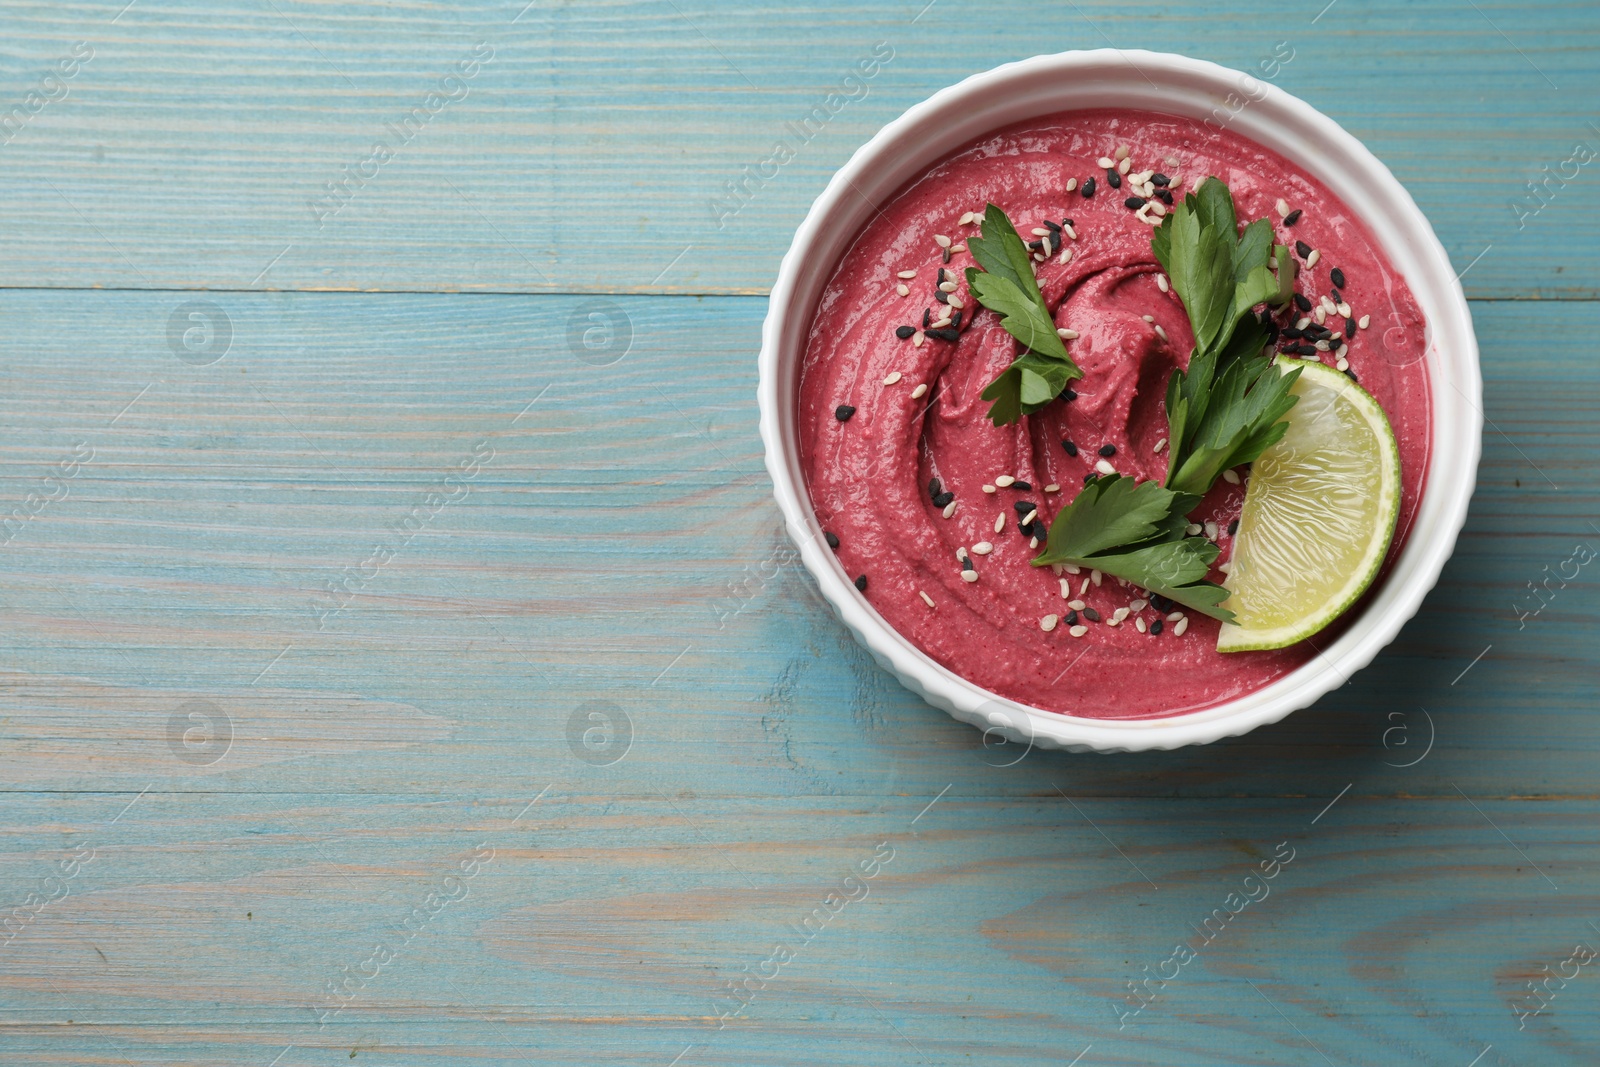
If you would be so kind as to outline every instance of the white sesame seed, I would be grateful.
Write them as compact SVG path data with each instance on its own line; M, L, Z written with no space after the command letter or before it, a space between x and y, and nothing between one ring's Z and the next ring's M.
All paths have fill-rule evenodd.
M1116 609L1111 618L1111 624L1115 625L1119 624L1127 618L1130 613L1128 607L1121 607Z
M1069 601L1068 607L1073 610L1077 611L1081 611L1085 609L1086 605L1084 601L1080 599L1074 599Z
M1153 451L1157 453L1161 452L1166 447L1167 439L1163 437L1158 440L1153 447Z
M1130 155L1130 150L1128 146L1124 145L1118 147L1115 153L1115 158L1119 160L1119 161L1128 159Z
M921 383L914 389L911 395L913 399L919 399L927 393L928 387L926 383Z
M1369 315L1364 315L1357 321L1358 328L1364 330L1370 326L1371 316Z
M925 338L923 331L919 330L914 333L912 340L913 346L915 348L919 348L923 345Z
M1336 306L1336 310L1339 315L1348 319L1352 315L1352 310L1347 301L1341 301Z
M1315 322L1319 325L1325 324L1327 316L1326 308L1319 306L1314 309L1313 317Z
M1186 615L1178 620L1174 627L1172 632L1174 636L1182 636L1185 632L1188 626L1189 620Z
M958 561L965 561L968 557L968 551L965 546L958 546L955 552L956 557Z
M919 590L919 595L924 602L931 608L935 606L934 602L930 596L925 591Z
M986 484L982 486L982 491L989 494L992 494L996 492L997 487L991 484Z
M1095 468L1101 475L1108 475L1116 473L1115 469L1107 460L1102 458L1096 462Z
M1219 535L1220 529L1219 525L1214 521L1207 521L1204 525L1205 536L1211 540L1216 540Z
M1236 470L1232 469L1227 469L1223 471L1222 477L1230 484L1237 485L1241 483L1240 477Z
M1170 155L1164 158L1165 165L1175 168L1180 166L1180 160L1176 157ZM1178 181L1175 174L1173 177L1174 182Z
M959 253L967 251L967 245L963 242L959 242L951 245L950 250L953 253Z
M1184 614L1180 611L1173 611L1166 616L1166 622L1176 622L1183 618Z
M1123 156L1120 161L1117 168L1120 174L1126 175L1131 168L1131 159Z
M1194 523L1190 523L1186 528L1186 534L1189 536L1195 536L1200 534L1203 529L1201 525Z
M1135 218L1139 221L1149 224L1153 221L1149 214L1149 204L1147 203L1138 208L1135 212Z
M1313 347L1320 352L1327 352L1331 350L1331 345L1326 341L1320 340L1314 343Z
M1218 564L1218 570L1225 575L1231 571L1231 561Z
M1053 574L1059 578L1063 572L1062 564L1058 563L1053 563L1048 566L1050 566Z
M1145 209L1156 218L1160 218L1166 215L1167 209L1163 203L1157 200L1151 200L1145 205Z
M1156 283L1161 292L1166 293L1170 292L1170 284L1165 274L1158 272L1156 275Z
M1063 229L1070 239L1074 241L1078 240L1078 235L1073 225L1067 224L1069 225L1064 225Z
M1013 476L1007 475L1002 475L995 478L995 485L1002 488L1011 486L1016 480Z
M942 234L934 234L934 242L940 247L944 249L950 248L952 243L951 238Z
M965 307L964 301L959 296L951 295L948 299L948 306L959 311Z
M971 223L974 218L973 212L967 211L958 219L958 225L966 225Z
M993 529L996 534L1001 533L1005 526L1006 515L1002 512L997 517L994 524Z
M1050 238L1047 236L1040 239L1041 251L1043 255L1048 256L1052 254L1055 250L1053 246Z
M909 280L915 278L918 272L912 268L898 272L897 277L904 280Z
M1343 358L1347 356L1348 352L1348 345L1342 342L1335 351L1336 356Z
M1295 328L1303 330L1306 326L1310 324L1311 320L1309 317L1301 317L1296 321Z
M993 544L987 541L982 541L973 545L971 550L974 554L981 555L986 555L993 551Z
M1103 577L1102 573L1097 569L1092 569L1090 572L1090 578L1094 586L1097 588L1101 585Z
M1069 178L1065 184L1065 191L1070 193L1076 190L1078 182L1076 178Z
M941 328L950 324L952 320L951 318L952 312L947 308L942 313L940 318L930 323L930 328Z
M1060 491L1060 485L1055 483L1050 483L1043 487L1043 492L1048 493L1056 493Z
M1078 339L1080 335L1078 331L1068 328L1058 328L1057 331L1059 337L1065 340L1073 340Z
M1056 627L1059 621L1059 617L1054 614L1050 614L1041 618L1039 624L1041 629L1045 632L1053 631Z
M1130 611L1135 613L1142 612L1148 605L1148 601L1143 599L1137 599L1130 603L1129 607Z
M944 518L948 519L954 516L958 505L958 501L952 501L945 506L942 513Z
M952 293L956 291L958 287L956 282L950 281L946 281L939 284L938 289L942 292L947 293Z
M902 378L901 372L893 371L883 379L883 386L891 386L899 382Z
M1030 547L1036 550L1039 546L1039 540L1037 536L1032 536L1030 539Z
M1137 618L1135 621L1135 625L1140 633L1146 633L1147 631L1145 622L1143 618Z
M904 297L908 296L910 292L909 287L902 283L896 286L896 291L900 297Z
M1068 574L1076 575L1080 573L1080 569L1077 565L1067 564L1063 567Z
M1167 334L1163 327L1159 324L1154 324L1154 332L1164 341L1168 340Z
M1020 521L1021 525L1026 526L1033 522L1037 517L1038 513L1036 508L1030 510Z
M1064 265L1069 262L1072 257L1072 248L1064 248L1057 260L1058 264Z
M1070 588L1070 581L1064 577L1058 577L1061 599L1069 599L1071 595Z
M1122 621L1114 616L1105 619L1105 625L1112 628L1119 627Z
M1070 627L1068 632L1072 637L1077 638L1084 636L1087 632L1087 626L1080 624Z
M1136 184L1143 184L1148 182L1153 176L1154 170L1145 170L1129 175L1129 179Z
M1048 257L1042 252L1034 252L1031 259L1035 262L1042 262Z
M1275 208L1280 217L1284 217L1288 215L1290 211L1289 205L1283 198L1276 199Z
M1342 372L1349 369L1349 363L1347 359L1340 357L1335 364L1335 369Z
M1116 165L1116 161L1108 156L1102 156L1097 159L1097 165L1102 169L1111 169Z
M1153 315L1149 314L1145 314L1141 316L1142 320L1148 323L1153 323L1154 319Z
M1320 250L1314 249L1308 257L1306 262L1308 268L1312 268L1320 261L1321 255Z
M1089 576L1085 576L1079 586L1079 593L1080 597L1086 594L1087 590L1091 584L1091 580Z
M977 582L979 576L977 572L972 570L964 570L961 572L963 580L969 583Z
M1044 227L1035 227L1031 229L1032 236L1048 236L1052 231Z

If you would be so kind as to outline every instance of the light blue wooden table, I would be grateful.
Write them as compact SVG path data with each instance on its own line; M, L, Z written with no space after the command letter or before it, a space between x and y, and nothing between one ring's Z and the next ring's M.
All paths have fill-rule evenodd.
M1600 547L1600 164L1566 165L1577 144L1600 150L1600 9L1590 2L1016 3L401 2L298 0L9 0L0 10L0 505L0 887L0 1062L11 1065L939 1065L1532 1065L1600 1063L1600 963L1569 963L1578 944L1600 948L1599 570L1567 562ZM1133 758L999 750L903 691L857 649L784 556L754 427L755 356L766 291L792 230L835 166L901 109L969 73L1037 52L1109 45L1174 50L1250 69L1285 41L1295 55L1275 79L1361 136L1413 191L1461 269L1482 341L1488 422L1479 494L1445 579L1398 641L1345 689L1279 725L1212 747ZM730 205L725 191L880 42L893 56L779 172ZM1135 1016L1128 988L1204 932L1204 948ZM1262 898L1222 925L1214 913L1274 851L1291 855Z

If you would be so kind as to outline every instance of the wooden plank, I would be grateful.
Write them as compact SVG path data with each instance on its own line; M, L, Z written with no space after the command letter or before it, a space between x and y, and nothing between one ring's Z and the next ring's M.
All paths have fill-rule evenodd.
M1600 149L1590 103L1600 86L1593 58L1600 8L1577 0L1540 5L1344 0L1320 13L1258 2L1232 8L1227 18L1158 3L996 4L976 18L953 3L778 5L626 0L580 5L493 3L382 6L346 2L191 0L124 6L111 0L21 0L7 5L0 112L26 104L30 90L51 94L3 146L3 285L164 288L763 293L791 232L832 171L885 121L959 77L1036 52L1110 45L1177 51L1252 70L1284 40L1295 54L1274 79L1342 122L1391 166L1429 214L1475 297L1594 297L1600 290L1600 217L1582 210L1593 169L1562 165L1579 141ZM713 203L879 41L895 51L883 71L720 229ZM407 139L391 130L482 43L495 54ZM1547 168L1557 173L1537 214L1511 206ZM65 82L43 81L80 40L94 51ZM346 181L345 168L361 171L333 214L326 183ZM386 137L394 158L368 163Z
M1596 303L1487 302L1475 305L1487 365L1490 429L1475 509L1442 584L1394 646L1345 688L1280 725L1209 748L1135 757L1059 758L984 751L978 734L904 693L833 621L808 578L782 563L784 544L754 434L753 355L764 302L748 299L368 295L213 294L212 321L232 332L229 353L206 367L183 362L169 346L168 325L185 294L6 292L0 304L12 337L0 397L0 499L8 511L57 491L0 546L0 596L8 621L0 646L0 738L9 789L253 793L326 789L384 793L516 792L537 768L564 767L623 795L784 796L932 793L1044 796L1066 772L1081 795L1330 796L1353 782L1355 795L1593 795L1595 578L1586 569L1535 616L1528 584L1558 570L1578 542L1600 544L1595 428L1600 382L1586 343L1600 325ZM567 733L596 700L632 725L625 763L584 764ZM193 710L231 724L231 746L180 759ZM632 347L607 367L581 361L582 332L600 322ZM94 453L53 491L48 473L84 449ZM477 454L486 457L471 478L445 483Z
M1325 800L978 798L887 796L871 799L616 797L566 778L529 809L545 778L535 773L522 793L436 796L154 794L13 796L6 864L8 884L41 887L66 857L85 857L0 953L0 1037L17 1067L81 1062L311 1065L369 1059L400 1065L456 1063L867 1064L951 1063L1248 1064L1467 1062L1492 1044L1491 1063L1592 1063L1600 1016L1581 978L1521 1028L1513 1006L1528 977L1556 970L1578 941L1595 945L1596 809L1593 799L1541 802L1346 798L1318 817ZM1181 942L1197 952L1138 1014L1124 1019L1128 983L1155 972ZM743 1005L723 1000L728 984L760 973ZM792 957L763 969L780 943Z

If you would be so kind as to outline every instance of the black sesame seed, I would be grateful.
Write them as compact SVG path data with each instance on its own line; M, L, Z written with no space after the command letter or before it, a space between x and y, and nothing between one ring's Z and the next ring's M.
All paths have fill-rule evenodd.
M925 308L922 319L922 329L927 330L931 324L931 309Z
M840 540L837 535L831 532L825 531L824 535L827 543L831 549L838 549L840 545Z
M898 338L904 340L909 339L916 333L916 327L909 325L903 325L896 328L895 333Z
M1304 357L1317 357L1319 350L1312 344L1301 344L1296 347L1297 354Z
M855 579L854 584L859 591L863 592L867 591L868 581L866 574L861 574Z
M1155 191L1155 196L1168 206L1174 205L1174 195L1170 189L1166 188L1162 188Z
M1062 229L1061 225L1050 220L1046 219L1043 223L1044 226L1055 234L1061 233Z
M1018 530L1022 537L1029 538L1035 536L1034 527L1032 523L1023 524L1019 523Z
M1164 628L1164 620L1157 619L1149 625L1149 633L1153 636L1157 636L1161 634Z
M933 503L938 507L942 508L947 506L955 500L955 495L951 492L947 491L936 495L932 499Z
M1085 198L1092 198L1094 194L1096 185L1095 179L1091 177L1085 180L1081 188L1081 195Z
M1237 534L1239 523L1239 519L1234 519L1229 522L1227 529L1228 536L1233 536Z
M1068 387L1060 394L1063 399L1067 401L1076 400L1079 394L1073 389Z
M1153 185L1159 187L1165 187L1170 185L1170 177L1160 173L1153 173L1150 180Z
M957 330L961 327L964 311L957 311L952 319L952 327Z
M1303 213L1301 209L1297 209L1290 212L1283 220L1285 226L1293 227L1299 221Z
M1302 259L1309 258L1312 250L1310 246L1303 241L1296 241L1295 245L1295 249L1297 253Z
M1061 443L1064 450L1069 457L1076 457L1078 454L1078 449L1074 442L1069 439L1063 439Z
M1076 625L1078 620L1077 611L1069 609L1064 619L1065 624L1068 626Z
M942 250L942 262L948 264L951 260L951 250L947 247Z
M1032 502L1023 500L1014 502L1014 508L1019 515L1027 515L1029 512L1037 509L1037 504Z
M1341 268L1333 268L1330 272L1330 279L1337 288L1342 289L1346 287L1346 278ZM1339 302L1336 297L1335 302Z
M1167 598L1159 594L1152 594L1149 599L1152 607L1163 613L1170 612L1174 606L1174 602Z
M857 409L853 406L847 405L841 405L836 408L835 413L836 419L841 423L849 420L855 413Z
M1356 374L1353 370L1347 369L1344 372L1353 382L1360 382Z
M1331 289L1329 296L1332 302L1337 305L1343 301L1343 297L1339 288L1335 287Z
M1013 481L1011 488L1021 491L1031 491L1032 488L1031 483L1021 480Z
M1274 322L1270 321L1264 324L1268 337L1268 344L1275 343L1279 335L1280 329L1278 325Z
M935 477L928 482L928 492L931 497L937 497L943 490L942 482L939 478Z
M948 304L949 295L941 290L935 290L934 299L941 304Z
M1043 250L1043 243L1041 238L1027 242L1026 247L1032 251L1039 252Z
M937 280L939 284L943 284L947 279L947 271L941 266L938 270Z
M1122 183L1121 174L1114 168L1107 168L1105 172L1108 185L1114 189L1120 188Z
M962 558L962 570L965 572L977 573L969 555Z
M1097 476L1096 472L1090 471L1083 476L1083 484L1086 485L1095 480Z
M1313 310L1313 306L1308 297L1296 292L1293 296L1293 300L1297 308L1302 312L1309 313Z
M1346 340L1352 340L1356 337L1358 330L1357 324L1353 321L1349 321L1346 325L1344 333Z
M1062 227L1068 227L1075 226L1074 220L1070 218L1064 218L1062 221Z
M1129 196L1124 201L1125 207L1136 210L1145 206L1146 202L1145 198L1137 196Z
M926 336L932 338L952 342L959 340L960 336L959 330L953 327L947 328L939 328L926 331Z
M1083 611L1083 616L1092 622L1101 622L1101 615L1093 608L1085 608Z
M1100 456L1108 458L1115 455L1117 450L1113 444L1107 443L1098 450Z
M1303 330L1293 327L1286 327L1281 330L1281 337L1292 339L1297 339L1303 336Z

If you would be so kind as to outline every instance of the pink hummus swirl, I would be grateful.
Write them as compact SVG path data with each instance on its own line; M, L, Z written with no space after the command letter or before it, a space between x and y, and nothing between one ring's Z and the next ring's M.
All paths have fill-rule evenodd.
M1316 180L1278 154L1230 133L1154 113L1104 110L1061 114L1009 127L960 151L897 194L868 225L838 266L815 311L803 363L798 413L801 458L813 507L847 575L865 578L864 596L888 623L942 665L986 689L1037 708L1095 718L1148 718L1201 710L1260 688L1314 658L1335 630L1283 651L1223 654L1216 651L1217 623L1180 605L1160 605L1109 576L1059 574L1028 562L1039 552L1019 530L1019 503L1035 505L1047 525L1102 462L1137 478L1161 479L1166 473L1164 394L1170 372L1185 365L1193 340L1182 303L1159 285L1149 226L1126 203L1130 183L1113 189L1098 162L1126 146L1130 171L1167 174L1179 199L1207 175L1228 183L1241 221L1271 218L1280 245L1301 242L1317 255L1301 257L1297 291L1315 308L1326 297L1336 306L1323 323L1347 346L1348 369L1382 403L1398 439L1404 487L1396 552L1418 507L1430 438L1424 321L1412 295L1360 220ZM1025 239L1069 219L1076 239L1055 236L1037 277L1058 326L1078 333L1066 346L1084 374L1074 393L1013 425L994 427L979 394L1017 354L1017 344L967 292L964 269L975 265L964 247L988 201L1004 209ZM1231 555L1230 525L1239 516L1246 487L1221 480L1192 517ZM944 307L935 298L941 267L956 284L962 319L957 340L899 338L896 329L938 319ZM1075 600L1101 618L1078 611L1081 636L1073 636L1066 618ZM1312 315L1292 306L1275 320L1288 327ZM929 488L933 478L955 506L949 518ZM966 550L978 578L966 581L957 550ZM1140 608L1111 626L1118 608ZM1088 178L1097 184L1091 199L1081 194ZM953 245L947 264L940 236ZM1332 366L1337 354L1315 353Z

